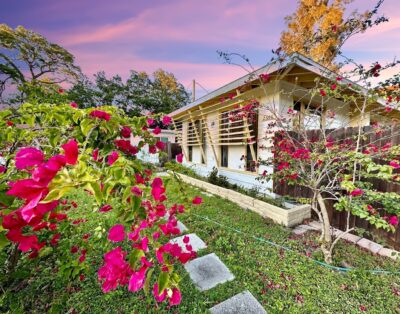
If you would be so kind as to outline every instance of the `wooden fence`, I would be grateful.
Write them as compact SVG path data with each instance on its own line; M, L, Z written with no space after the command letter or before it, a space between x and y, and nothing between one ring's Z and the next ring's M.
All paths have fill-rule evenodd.
M378 229L371 225L365 220L351 215L350 223L350 227L364 228L367 232L365 236L373 239L376 241L382 241L395 249L400 250L400 227L397 227L396 232L394 233ZM383 130L382 132L375 132L371 126L363 127L363 135L361 143L361 147L368 147L368 144L372 144L379 148L383 147L389 143L392 145L400 145L400 127ZM274 182L274 192L279 195L286 196L307 198L312 196L311 191L304 187L296 185L289 185L284 182ZM327 205L330 221L333 226L342 230L346 229L347 219L347 212L339 212L334 209L334 201L330 201ZM344 128L331 131L330 136L336 141L342 142L355 136L358 132L358 128ZM400 184L385 181L377 179L369 180L378 191L400 193ZM318 139L321 134L319 130L311 130L306 132L308 138Z

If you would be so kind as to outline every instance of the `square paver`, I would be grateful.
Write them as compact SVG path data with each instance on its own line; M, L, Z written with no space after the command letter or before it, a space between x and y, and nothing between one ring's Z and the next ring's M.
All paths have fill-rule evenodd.
M225 301L211 308L210 311L213 314L229 314L233 313L238 314L266 314L267 312L250 292L246 290L246 291L236 295Z
M215 253L214 253L201 257L197 258L185 264L185 268L188 272L190 277L194 283L200 291L205 291L210 289L218 285L234 279L234 276L225 265L218 257Z
M379 252L383 247L383 246L367 239L363 238L357 242L357 245L361 247L366 249L375 254Z
M189 237L189 243L192 247L192 250L196 252L199 250L207 248L207 246L196 234L192 233L192 234L185 235L188 237ZM170 240L171 243L177 243L183 250L187 252L189 250L186 250L186 245L183 241L183 240L185 236L180 236L180 237L175 238Z

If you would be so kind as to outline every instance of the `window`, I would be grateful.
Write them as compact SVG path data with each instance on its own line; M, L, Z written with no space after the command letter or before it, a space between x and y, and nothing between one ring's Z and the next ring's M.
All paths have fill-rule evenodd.
M195 138L193 125L190 121L188 124L187 140L188 148L188 161L191 162L193 161L193 144L197 143L196 142L196 138Z
M192 162L193 158L193 146L188 146L188 161L191 162Z
M221 147L221 167L228 167L228 146L224 145L222 146Z
M204 157L202 154L202 164L204 164L206 163L207 155L207 149L206 134L205 129L204 131L202 127L201 129L201 133L200 138L201 138L202 148L204 153Z
M298 101L294 101L293 109L299 113L293 121L293 128L305 128L306 130L319 129L322 123L322 107L314 104L304 104Z

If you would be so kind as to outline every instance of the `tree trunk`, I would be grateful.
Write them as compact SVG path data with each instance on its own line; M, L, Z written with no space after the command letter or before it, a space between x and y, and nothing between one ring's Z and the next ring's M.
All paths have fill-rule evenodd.
M324 259L326 263L331 264L332 262L332 258L331 249L332 240L330 224L329 216L326 208L324 199L320 193L317 194L317 199L321 214L322 218L322 226L323 230L322 231L323 237L322 242L321 249L324 255Z

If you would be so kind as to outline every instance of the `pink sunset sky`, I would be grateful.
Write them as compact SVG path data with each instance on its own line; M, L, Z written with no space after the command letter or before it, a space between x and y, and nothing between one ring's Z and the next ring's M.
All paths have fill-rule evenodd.
M217 54L217 50L245 54L256 67L266 64L271 56L271 49L278 48L280 33L285 28L284 17L295 11L297 1L293 0L272 1L268 0L210 0L206 1L190 0L117 0L113 1L93 0L60 0L56 1L44 0L2 0L1 21L13 27L20 25L40 33L52 41L65 47L76 56L76 62L89 77L103 69L108 76L119 74L124 78L129 74L129 70L145 71L150 73L159 68L172 72L185 87L189 88L192 79L196 79L208 92L245 74L244 70L236 66L224 64ZM388 17L390 21L353 38L346 45L344 50L346 55L360 62L367 64L377 61L384 63L392 60L400 55L400 0L385 0L380 12ZM373 7L376 1L372 0L354 0L350 9L357 9L361 12ZM205 94L204 90L198 89L198 95Z

